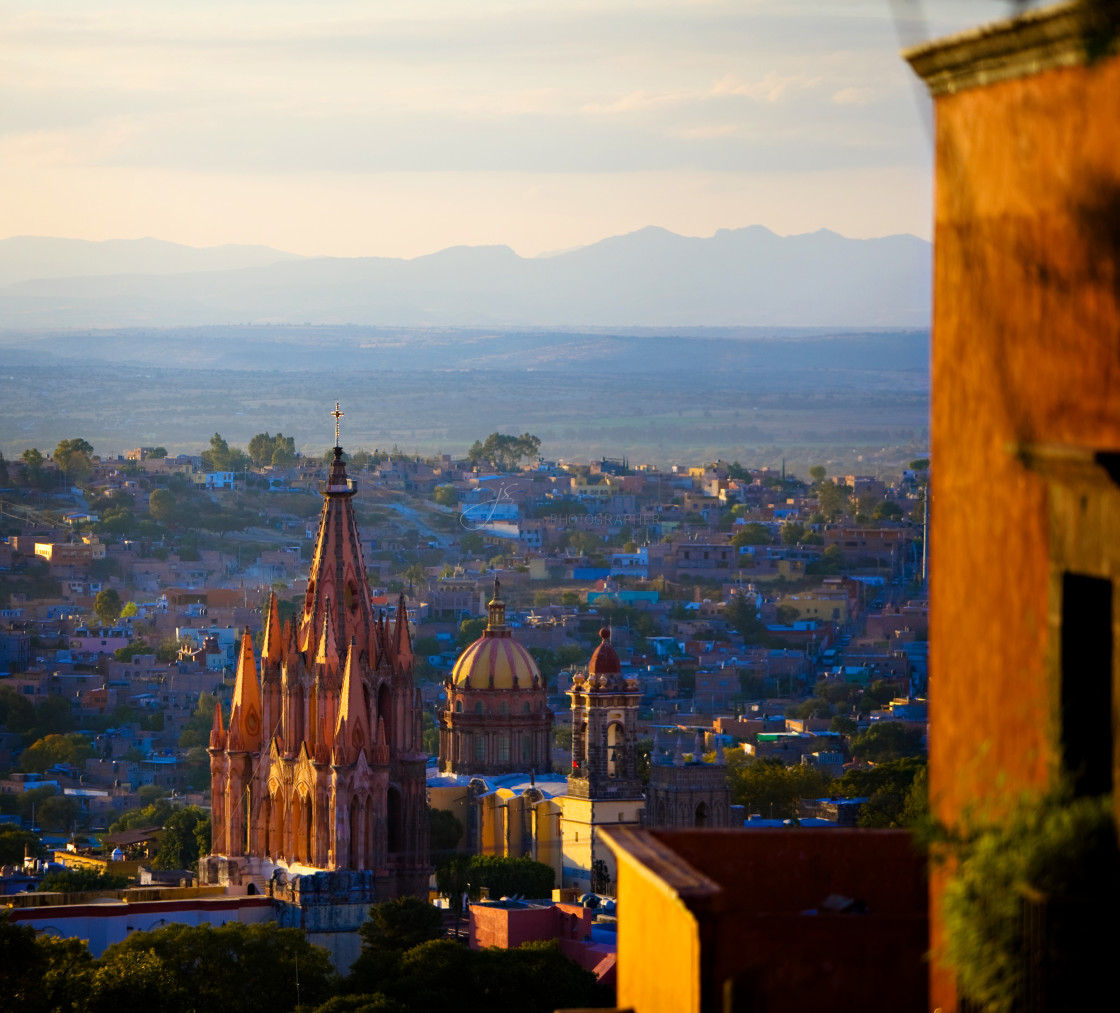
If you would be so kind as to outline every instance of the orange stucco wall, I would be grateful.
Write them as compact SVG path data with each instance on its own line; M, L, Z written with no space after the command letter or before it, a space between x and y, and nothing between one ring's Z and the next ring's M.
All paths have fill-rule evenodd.
M930 788L936 813L951 824L969 804L1045 784L1054 769L1053 726L1047 676L1049 530L1046 484L1008 452L1009 444L1028 442L1120 447L1120 117L1120 60L1112 58L1088 68L1062 68L941 97L937 101L933 356L931 569ZM936 973L931 1006L952 1007L946 974ZM937 940L936 880L933 900L934 944Z

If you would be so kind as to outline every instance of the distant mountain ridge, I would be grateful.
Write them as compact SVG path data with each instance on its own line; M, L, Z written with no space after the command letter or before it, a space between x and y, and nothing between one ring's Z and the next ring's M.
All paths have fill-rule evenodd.
M522 258L507 246L453 247L413 259L303 257L260 246L228 246L199 249L151 239L102 242L22 237L0 240L0 319L7 330L29 329L198 326L241 322L347 324L429 327L606 327L926 327L930 317L931 244L911 235L852 240L827 230L784 238L758 225L719 231L709 238L684 237L655 226L543 258Z

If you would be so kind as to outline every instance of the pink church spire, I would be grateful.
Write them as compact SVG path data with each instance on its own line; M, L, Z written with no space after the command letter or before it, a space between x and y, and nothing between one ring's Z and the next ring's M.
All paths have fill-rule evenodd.
M232 751L241 751L259 748L261 741L261 720L262 712L260 691L251 635L247 627L243 633L231 708L228 747Z

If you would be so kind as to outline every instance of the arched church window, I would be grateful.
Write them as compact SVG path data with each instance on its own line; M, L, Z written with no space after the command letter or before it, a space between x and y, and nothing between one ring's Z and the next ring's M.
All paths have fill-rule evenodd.
M481 701L476 701L475 706L475 714L483 714L483 705Z
M500 711L502 716L509 716L509 705L508 701L503 700L501 704Z
M498 758L499 762L508 762L510 758L510 738L509 733L503 733L499 735L498 744Z
M455 705L455 713L462 713L463 709L463 705L461 700L456 700Z
M481 735L476 735L474 738L474 752L475 760L480 761L485 760L485 738Z

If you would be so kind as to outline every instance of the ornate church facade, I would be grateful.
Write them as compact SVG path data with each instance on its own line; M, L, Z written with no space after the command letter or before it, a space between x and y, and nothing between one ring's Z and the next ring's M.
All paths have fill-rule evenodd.
M336 434L336 444L327 482L307 588L300 613L281 626L275 595L269 601L259 667L248 630L243 637L228 726L217 707L210 742L212 789L212 854L200 862L200 881L255 885L259 892L284 887L297 902L301 878L330 872L330 891L342 890L356 906L399 895L426 893L429 872L424 753L421 742L421 703L413 682L413 657L403 594L392 622L373 609L352 503L355 491L347 476Z

